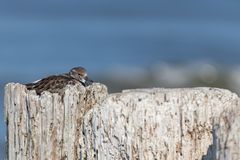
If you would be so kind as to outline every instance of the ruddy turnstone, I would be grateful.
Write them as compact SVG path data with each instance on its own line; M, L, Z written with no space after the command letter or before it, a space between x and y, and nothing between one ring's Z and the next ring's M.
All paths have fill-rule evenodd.
M27 89L30 90L35 90L38 95L39 95L44 91L48 91L52 93L58 93L68 84L74 84L78 82L79 82L85 86L91 85L94 82L88 78L86 70L82 67L74 67L76 68L72 68L69 73L62 74L58 75L53 75L31 83L26 84Z

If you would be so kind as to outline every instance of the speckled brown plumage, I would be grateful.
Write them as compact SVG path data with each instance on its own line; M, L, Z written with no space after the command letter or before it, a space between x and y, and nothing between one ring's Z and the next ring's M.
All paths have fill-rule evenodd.
M82 67L76 67L72 69L71 69L69 73L65 74L57 75L53 75L42 79L36 82L26 84L27 89L30 90L35 90L38 95L39 95L44 91L48 91L52 93L59 93L65 86L69 84L74 85L72 84L80 83L86 86L90 85L92 82L92 80L89 80L87 76L86 70Z

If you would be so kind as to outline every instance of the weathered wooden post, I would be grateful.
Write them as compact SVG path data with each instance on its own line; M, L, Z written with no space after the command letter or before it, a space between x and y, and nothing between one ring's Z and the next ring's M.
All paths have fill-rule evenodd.
M81 128L80 143L82 147L81 154L88 159L93 159L97 157L100 159L146 159L191 160L236 159L240 159L240 112L239 99L237 95L227 90L208 88L194 88L190 89L145 89L127 90L122 93L111 94L107 98L99 107L95 107L84 116L83 124Z
M43 159L41 160L50 159L79 159L79 149L80 129L82 121L83 115L96 104L101 102L107 95L107 88L103 85L97 83L85 88L80 84L73 86L66 86L64 96L62 97L56 93L52 94L48 92L43 93L39 98L34 91L28 91L24 85L11 83L6 85L5 90L5 113L8 133L7 144L8 154L7 156L9 160L13 160L17 159L21 160L26 159Z
M67 86L63 97L45 91L39 98L33 91L27 91L23 84L7 84L5 91L5 113L8 126L8 159L141 159L166 159L170 160L175 159L183 160L190 159L199 160L203 159L207 160L218 159L240 159L240 114L239 97L235 94L223 89L203 88L181 89L144 89L126 90L121 93L107 95L107 90L105 86L100 84L94 84L86 88L80 85L71 86Z

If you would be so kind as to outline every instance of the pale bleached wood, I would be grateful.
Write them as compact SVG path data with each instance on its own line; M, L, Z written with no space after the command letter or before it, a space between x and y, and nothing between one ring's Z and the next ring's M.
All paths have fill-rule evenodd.
M80 85L70 86L66 86L64 97L47 92L43 93L41 97L37 96L34 91L27 91L24 85L11 83L5 86L5 111L6 121L8 125L8 159L123 159L166 159L170 160L175 159L181 160L196 159L205 159L209 160L216 159L239 159L240 147L240 118L239 97L235 94L227 90L212 88L166 89L153 88L151 89L144 89L126 90L121 93L107 95L107 90L105 86L100 84L95 84L86 88Z
M239 146L240 129L239 106L239 99L237 95L226 90L209 88L194 88L192 89L147 89L127 90L120 93L110 95L101 105L90 110L84 117L84 122L81 128L82 132L80 143L82 147L81 154L85 159L94 159L96 156L99 159L137 159L146 160L158 159L177 160L228 159L232 159L234 153L234 159L239 158L240 149ZM229 125L233 126L233 129L226 129ZM227 143L227 150L223 145ZM226 114L228 119L232 119L226 121ZM217 130L216 125L220 125Z
M96 83L86 88L80 84L73 86L67 86L65 89L65 93L63 97L55 93L44 92L40 97L33 91L27 91L24 85L11 83L6 85L5 90L5 112L8 134L8 148L7 158L11 160L20 159L18 160L29 159L37 159L41 160L50 159L78 159L79 155L78 152L80 146L78 142L80 134L79 130L83 116L88 110L96 104L101 102L107 95L107 88L103 85Z

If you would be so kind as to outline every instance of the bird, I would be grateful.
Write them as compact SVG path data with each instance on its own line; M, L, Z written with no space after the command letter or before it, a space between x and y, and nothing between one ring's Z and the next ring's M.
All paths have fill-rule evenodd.
M52 93L59 93L67 84L73 85L80 82L85 87L90 85L94 82L92 80L88 78L87 72L86 69L80 66L81 67L75 67L73 68L67 73L62 74L58 75L52 75L42 79L36 81L31 83L25 84L27 89L30 90L35 90L37 94L38 95L42 95L40 94L44 91L48 91Z

